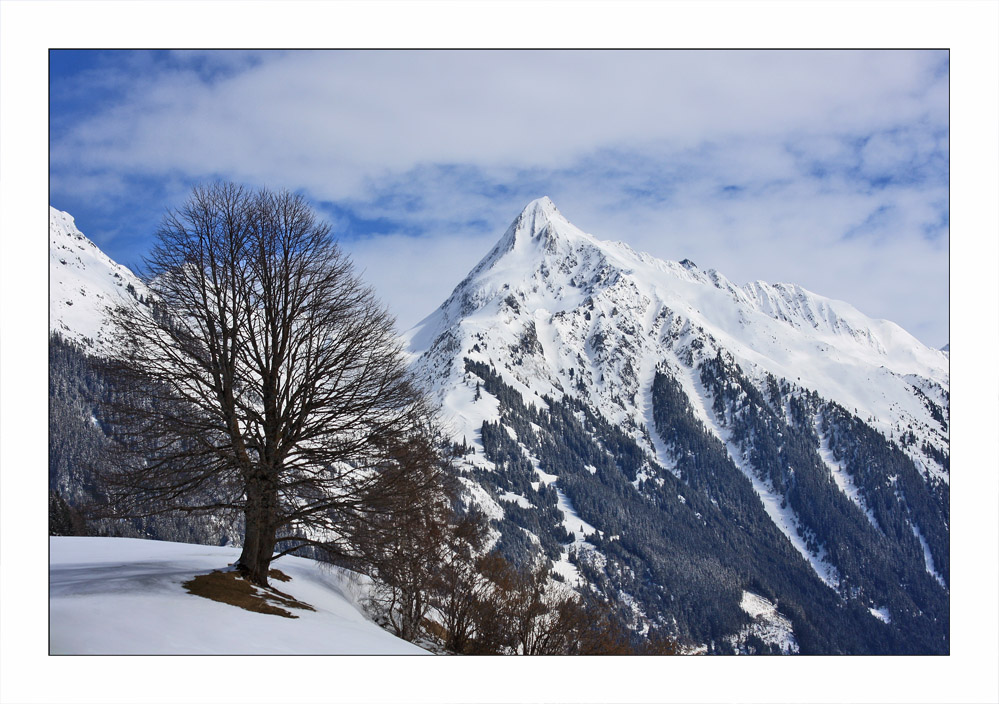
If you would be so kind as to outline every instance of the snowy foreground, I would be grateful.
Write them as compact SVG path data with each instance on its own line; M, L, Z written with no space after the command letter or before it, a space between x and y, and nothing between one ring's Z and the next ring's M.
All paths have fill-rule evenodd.
M272 565L293 579L275 583L278 589L315 608L314 612L297 610L295 619L250 611L190 594L181 585L197 575L225 568L238 557L240 549L121 538L50 537L50 653L55 654L426 654L423 650L384 631L368 619L357 604L359 587L313 561L285 555Z

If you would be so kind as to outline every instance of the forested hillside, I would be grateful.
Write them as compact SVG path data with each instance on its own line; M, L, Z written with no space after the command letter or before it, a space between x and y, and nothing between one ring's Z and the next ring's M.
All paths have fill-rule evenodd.
M910 530L899 554L884 538L876 546L867 520L848 521L863 515L837 491L815 450L815 437L796 451L808 453L810 465L798 463L793 482L798 492L808 490L808 481L826 482L816 495L830 504L815 503L815 544L835 546L833 559L845 575L837 585L826 584L765 512L749 478L733 464L721 442L696 419L673 378L658 373L654 388L656 426L676 465L667 471L598 413L573 399L539 398L529 405L488 366L467 360L464 367L483 391L499 401L500 421L482 423L481 443L494 468L473 468L468 471L503 508L503 517L493 522L501 534L497 547L511 560L523 562L539 550L550 560L567 559L584 579L619 604L632 623L665 627L687 643L709 643L709 652L733 652L731 637L751 621L741 604L746 591L773 601L790 621L801 653L860 652L868 653L935 652L946 649L947 620L946 593L923 568L921 551ZM784 421L774 422L771 428L755 427L753 467L783 466L765 454L799 444ZM566 531L575 519L556 510L561 496L594 530L578 545ZM894 614L893 628L872 612L872 608ZM820 520L835 510L848 514L842 522ZM899 584L920 584L916 590L900 588ZM791 502L802 494L788 491ZM718 408L729 407L722 396Z

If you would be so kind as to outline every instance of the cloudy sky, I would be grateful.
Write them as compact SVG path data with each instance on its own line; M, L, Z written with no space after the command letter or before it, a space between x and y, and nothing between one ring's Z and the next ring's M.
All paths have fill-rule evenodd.
M166 208L179 206L195 182L218 178L302 192L329 222L404 330L432 311L492 245L528 201L547 194L571 222L602 239L619 240L664 259L692 258L701 268L715 268L737 283L758 280L794 282L820 294L848 301L870 316L894 320L931 347L948 343L949 153L949 59L947 51L522 51L131 52L55 51L50 53L50 201L76 217L79 228L116 260L137 267Z

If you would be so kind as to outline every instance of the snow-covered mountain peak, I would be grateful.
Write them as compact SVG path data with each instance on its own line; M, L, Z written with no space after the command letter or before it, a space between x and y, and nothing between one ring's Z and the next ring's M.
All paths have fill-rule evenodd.
M543 196L528 203L525 207L518 219L523 218L530 217L534 219L539 219L543 221L551 219L555 215L562 217L554 203L548 196Z
M109 308L122 304L133 305L148 294L146 287L129 269L113 261L78 229L72 216L50 206L49 250L50 254L50 288L49 292L50 330L98 354L106 352L109 341L107 314Z
M557 208L552 200L547 195L529 202L512 224L510 229L520 234L524 234L531 239L537 239L546 229L550 230L558 225L571 225Z
M633 311L635 327L653 333L648 327L657 317L660 306L680 314L696 327L714 331L715 338L735 346L737 357L755 359L762 353L773 361L791 361L787 341L799 341L809 349L834 347L850 357L903 374L919 374L947 384L947 356L925 346L892 322L869 318L847 303L826 298L794 284L754 282L739 287L714 269L702 270L689 260L665 262L622 243L600 240L571 224L548 197L529 202L492 249L452 292L450 299L409 334L411 352L423 352L443 330L473 316L486 316L494 309L532 316L535 311L567 315L598 298L606 298L608 312L625 309Z
M607 262L596 239L585 233L567 220L546 195L530 202L515 219L493 247L455 288L447 302L406 334L411 351L424 350L442 330L501 299L515 300L525 295L522 291L511 298L513 288L528 288L536 292L543 289L553 298L562 298L578 283L568 274L581 264L591 267L606 266Z
M431 381L468 435L483 418L469 412L460 387L464 357L493 367L528 400L546 395L559 399L568 394L589 403L640 440L651 421L646 412L655 369L665 365L689 379L689 393L696 394L698 365L724 351L752 379L763 380L768 374L817 393L861 414L886 436L909 426L933 428L939 436L944 434L920 394L945 407L949 376L947 355L927 347L892 322L869 318L850 305L815 294L797 285L756 282L739 287L714 269L701 269L689 261L663 261L620 243L599 240L571 224L546 197L528 203L489 253L456 288L440 308L405 335L419 375Z
M520 267L539 263L538 258L546 252L551 253L560 250L559 241L587 236L564 217L549 197L545 196L530 202L514 220L504 234L492 249L472 271L472 276L492 268L508 255L514 254Z

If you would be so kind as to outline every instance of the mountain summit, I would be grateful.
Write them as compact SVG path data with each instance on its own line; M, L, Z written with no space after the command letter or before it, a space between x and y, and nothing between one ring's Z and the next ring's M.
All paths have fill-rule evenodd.
M444 371L465 356L495 365L516 385L543 394L581 394L617 423L626 423L639 438L638 427L650 420L644 412L655 366L688 357L703 358L723 349L753 377L769 374L792 381L875 420L879 431L899 434L914 423L932 434L935 423L918 395L914 404L898 400L922 392L942 404L949 381L949 360L942 352L927 347L894 323L869 318L847 303L826 298L796 285L753 282L739 288L715 270L702 271L690 262L662 261L620 243L601 241L570 223L547 196L529 203L488 253L435 312L407 334L410 349L446 394L449 387ZM935 462L923 463L935 473Z
M563 226L571 224L563 217L549 197L545 196L530 202L512 224L498 244L496 248L506 251L515 247L518 239L522 241L525 237L530 240L538 240L546 230L550 230L553 226L553 221L558 220Z
M570 242L580 238L593 240L569 222L558 210L550 198L546 196L530 202L511 224L487 255L474 267L468 278L483 278L489 270L498 269L489 277L494 278L512 275L542 265L545 258L556 257L570 246Z

